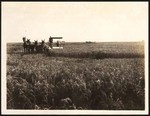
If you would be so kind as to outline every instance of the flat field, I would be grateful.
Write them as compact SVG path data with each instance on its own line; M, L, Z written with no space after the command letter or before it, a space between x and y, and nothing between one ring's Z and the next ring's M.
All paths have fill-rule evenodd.
M145 85L144 62L144 44L139 42L130 43L128 42L121 42L107 43L65 43L64 49L58 50L52 50L48 52L44 53L24 53L22 43L7 43L7 108L10 109L45 109L49 110L56 109L67 109L100 110L144 110L145 106ZM62 99L69 98L72 100L71 106L68 106L67 102L62 104Z

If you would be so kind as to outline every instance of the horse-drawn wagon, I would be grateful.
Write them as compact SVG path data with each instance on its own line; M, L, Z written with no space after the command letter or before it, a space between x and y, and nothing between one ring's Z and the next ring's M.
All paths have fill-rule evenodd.
M26 37L21 38L23 39L23 42L24 52L32 53L31 52L33 53L34 52L38 53L37 52L39 53L40 51L40 53L46 51L47 52L51 50L52 49L63 49L64 42L59 40L64 38L62 37L51 37L50 35L49 42L48 44L44 42L46 41L44 40L43 39L41 43L38 43L38 40L37 40L33 42L29 41L31 40L29 39L26 40ZM53 42L53 40L58 40L55 42Z

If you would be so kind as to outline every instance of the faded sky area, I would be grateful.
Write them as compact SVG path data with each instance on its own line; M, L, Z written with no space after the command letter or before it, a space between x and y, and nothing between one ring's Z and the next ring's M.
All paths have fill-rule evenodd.
M46 42L50 36L54 36L63 37L63 40L67 42L75 42L94 41L98 42L119 41L139 41L148 39L148 2L2 2L2 11L1 9L2 15L2 39L6 39L7 42L22 42L22 37L25 36L31 39L31 41L37 40L41 41L43 38Z

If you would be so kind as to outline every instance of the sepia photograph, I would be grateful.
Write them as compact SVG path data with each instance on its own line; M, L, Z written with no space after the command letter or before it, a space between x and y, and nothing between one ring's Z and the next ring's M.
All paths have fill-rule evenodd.
M1 66L2 71L1 78L1 104L2 114L18 114L22 115L27 114L57 114L61 115L68 114L82 114L86 115L93 114L117 114L121 115L128 114L148 114L148 85L149 87L148 78L148 2L18 2L3 2L1 4L1 43L1 51L2 55L1 60L2 65Z

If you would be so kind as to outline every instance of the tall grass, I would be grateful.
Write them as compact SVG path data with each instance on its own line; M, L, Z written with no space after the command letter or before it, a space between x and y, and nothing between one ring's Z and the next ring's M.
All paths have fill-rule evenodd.
M48 56L62 57L66 57L79 58L93 58L97 59L112 58L144 58L144 54L136 53L105 53L100 51L94 52L96 51L90 52L78 52L80 53L74 52L69 53L65 52L67 53L62 52L58 51L60 52L56 52L51 50L50 52L49 50L48 54L47 52Z
M145 86L144 63L144 59L139 57L135 58L114 58L104 59L95 58L93 59L90 57L95 55L98 51L93 52L89 50L89 56L83 52L87 53L83 44L75 45L77 46L81 45L83 47L83 51L80 47L77 53L72 51L72 55L75 54L75 55L71 57L71 52L68 53L68 56L64 57L55 57L55 54L50 56L43 54L27 54L23 55L19 54L16 54L11 51L11 54L7 54L7 109L35 109L35 106L39 106L41 110L45 108L52 109L60 109L59 104L60 100L63 98L69 97L77 108L82 107L82 109L89 110L89 109L98 110L144 110L145 102L144 104L145 96L145 92L144 90ZM51 51L59 56L59 54L67 54L64 48L63 53L59 51ZM20 52L19 48L17 52ZM9 45L7 49L9 50ZM91 52L94 54L92 56ZM54 103L52 102L54 98Z
M75 44L67 44L65 45L63 50L50 50L47 54L50 56L68 57L79 58L94 58L98 59L109 58L144 58L144 46L140 43L90 43L92 44L83 43L85 44L81 43L77 44L73 43Z

